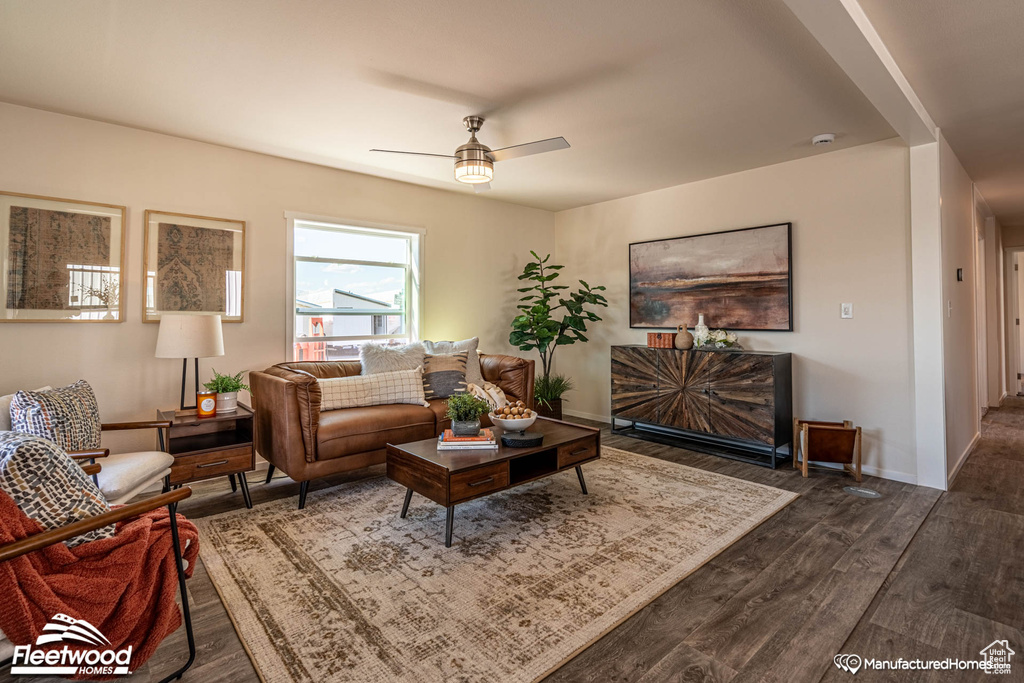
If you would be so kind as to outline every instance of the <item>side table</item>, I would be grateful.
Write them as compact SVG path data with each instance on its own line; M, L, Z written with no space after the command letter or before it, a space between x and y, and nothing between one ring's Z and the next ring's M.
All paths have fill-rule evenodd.
M168 430L159 430L161 449L174 456L174 462L165 483L165 489L175 488L182 485L221 476L228 476L233 492L240 486L246 507L252 509L252 504L245 474L255 469L253 441L254 411L249 407L240 403L236 411L199 419L195 411L157 411L158 419L171 422Z

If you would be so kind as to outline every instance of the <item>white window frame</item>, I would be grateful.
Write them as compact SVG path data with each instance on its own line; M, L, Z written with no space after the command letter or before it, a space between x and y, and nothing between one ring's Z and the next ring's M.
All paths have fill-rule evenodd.
M296 302L294 239L296 224L309 224L313 227L342 232L399 236L409 239L410 247L409 264L313 257L298 257L304 261L404 268L406 272L406 302L405 323L406 335L385 335L316 337L317 341L331 342L338 341L406 339L419 342L422 328L424 260L426 229L420 227L391 225L287 211L283 214L287 225L286 289L287 293L286 334L284 357L289 362L294 358ZM320 312L327 315L382 315L381 309L365 310L348 309L334 313L332 308Z

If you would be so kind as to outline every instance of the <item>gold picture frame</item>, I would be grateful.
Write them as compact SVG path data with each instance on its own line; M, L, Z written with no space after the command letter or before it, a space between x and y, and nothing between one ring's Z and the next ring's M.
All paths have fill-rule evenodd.
M127 235L127 210L125 206L47 196L0 191L0 285L4 306L0 322L33 322L117 323L124 321L126 308L125 283L125 243Z
M162 313L220 314L223 322L244 322L245 242L245 221L196 215L150 210L146 210L144 226L143 292L142 301L144 323L158 322Z

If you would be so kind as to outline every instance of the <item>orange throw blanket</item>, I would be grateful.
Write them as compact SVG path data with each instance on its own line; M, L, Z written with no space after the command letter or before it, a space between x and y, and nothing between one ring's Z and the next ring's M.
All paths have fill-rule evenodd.
M161 641L182 624L182 617L175 600L178 576L173 552L169 513L166 506L118 524L116 537L81 544L71 549L61 543L0 564L0 629L15 645L34 644L44 625L58 613L85 620L100 630L116 650L132 645L130 670L138 670L155 651ZM23 513L6 493L0 491L0 545L43 532L43 527ZM197 528L181 515L177 515L179 539L188 548L182 553L188 564L186 574L191 577L199 549ZM91 680L115 679L120 677L86 676Z

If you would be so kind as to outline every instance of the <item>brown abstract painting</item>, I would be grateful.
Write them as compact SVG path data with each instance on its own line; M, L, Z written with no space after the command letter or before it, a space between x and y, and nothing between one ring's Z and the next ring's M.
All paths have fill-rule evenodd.
M702 313L708 327L735 330L792 330L791 223L630 244L630 326L637 328L667 328L679 325L694 326Z
M157 251L157 270L155 284L156 306L161 311L201 311L212 312L225 311L227 303L227 272L232 269L234 237L232 231L160 222L158 226Z
M9 214L8 251L9 259L6 303L7 309L58 310L72 310L80 308L80 293L71 291L76 275L96 267L108 267L111 262L112 221L110 217L12 205Z

